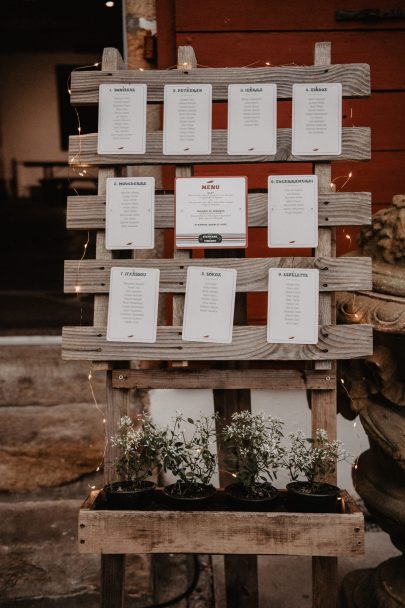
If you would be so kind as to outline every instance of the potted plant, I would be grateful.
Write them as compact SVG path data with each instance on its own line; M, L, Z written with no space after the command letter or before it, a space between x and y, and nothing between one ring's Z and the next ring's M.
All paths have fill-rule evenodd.
M237 460L237 472L233 474L237 481L229 485L225 489L228 500L234 508L242 508L246 510L266 510L271 509L279 493L272 483L276 477L284 455L284 450L281 445L283 434L283 421L261 412L254 414L247 411L233 413L231 424L223 428L223 436L225 441L233 451Z
M107 500L108 507L119 509L130 509L145 505L151 498L156 483L146 480L160 464L160 458L165 432L157 428L148 414L144 413L138 416L138 423L137 427L127 415L121 418L117 434L111 438L112 445L119 449L119 455L115 463L115 469L119 480L106 485L104 489Z
M343 444L337 440L329 441L326 430L318 428L315 433L315 439L305 437L304 433L300 431L289 435L291 442L290 447L286 454L285 463L290 475L292 482L287 485L289 510L304 512L335 512L337 507L337 499L340 491L338 487L327 483L328 476L335 472L337 463L350 455L343 448ZM300 476L305 477L304 481L297 480Z
M169 470L178 478L176 482L164 488L164 494L171 507L183 509L206 507L215 494L216 490L210 482L215 471L216 461L216 456L212 451L212 446L215 442L215 422L216 416L202 416L198 419L184 418L182 412L177 412L171 428L166 429L166 440L163 452L162 462L165 471ZM192 425L192 434L188 440L184 431L186 424Z

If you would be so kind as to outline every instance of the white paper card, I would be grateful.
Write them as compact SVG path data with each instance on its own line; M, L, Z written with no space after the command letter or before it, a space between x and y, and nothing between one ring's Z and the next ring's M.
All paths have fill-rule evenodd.
M268 311L267 342L275 343L316 344L318 340L319 277L319 271L315 269L280 269L269 269L269 288Z
M159 294L159 279L160 273L159 269L142 268L112 267L110 278L110 289L107 331L107 341L150 343L156 342L158 304Z
M206 177L204 178L177 178L175 198L176 210L175 235L177 248L228 248L243 248L247 246L247 179L243 177Z
M144 154L146 149L146 112L147 86L143 84L123 84L111 85L105 84L99 86L99 111L98 134L98 154Z
M283 247L293 248L306 247L316 247L318 243L318 193L317 176L313 175L287 175L283 176L269 176L268 181L268 248Z
M249 155L262 154L271 155L276 153L276 142L277 136L276 123L277 89L276 84L254 84L250 85L236 84L230 84L228 88L228 155Z
M232 343L232 337L235 299L236 279L237 274L236 270L230 269L203 267L188 267L183 325L182 340L189 341L224 343Z
M155 181L154 177L143 177L141 178L108 178L106 193L106 248L110 250L119 249L152 249L154 245L154 203Z
M292 143L292 155L308 155L312 156L323 155L341 155L342 121L342 87L340 83L330 84L293 84Z
M165 85L164 89L163 154L168 155L178 155L211 154L212 98L212 86L208 84L194 84L192 85Z

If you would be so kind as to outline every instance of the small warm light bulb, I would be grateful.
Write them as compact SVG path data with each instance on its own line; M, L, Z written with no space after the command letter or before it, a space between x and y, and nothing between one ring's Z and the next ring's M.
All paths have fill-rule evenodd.
M68 93L71 94L71 90L72 89L68 88Z
M77 285L75 287L75 292L78 293L80 292L80 287L81 286Z
M100 62L96 62L95 64L94 62L94 67L98 67L100 64Z
M352 176L352 172L349 172L348 177L351 178Z
M106 423L106 419L104 417L103 419L103 423L105 424Z
M105 2L105 6L109 8L115 7L114 6L114 1L110 0L109 0Z
M341 378L341 383L344 384L345 383L343 378Z
M266 66L270 66L272 64L270 62L266 61L265 64Z
M81 126L78 126L78 132L81 133Z
M99 472L100 470L100 466L99 466L96 468L96 472Z
M144 71L144 69L143 68L139 68L139 71Z
M92 375L90 371L88 375L88 380L90 381L92 379Z
M232 473L232 477L236 478L238 476L234 473Z

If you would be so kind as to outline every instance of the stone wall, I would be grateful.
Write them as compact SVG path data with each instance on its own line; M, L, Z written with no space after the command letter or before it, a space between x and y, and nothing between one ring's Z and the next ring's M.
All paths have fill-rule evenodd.
M88 381L89 364L80 362L62 362L58 347L19 347L3 347L0 357L0 606L6 608L40 606L87 607L99 606L98 594L100 561L98 556L78 555L76 534L78 510L91 485L101 486L101 473L96 474L96 469L100 464L104 447L103 417L94 404ZM132 596L128 606L145 606L152 602L152 576L149 559L143 556L131 556L128 561L127 576L127 592ZM104 405L104 374L93 376L92 383L101 410Z

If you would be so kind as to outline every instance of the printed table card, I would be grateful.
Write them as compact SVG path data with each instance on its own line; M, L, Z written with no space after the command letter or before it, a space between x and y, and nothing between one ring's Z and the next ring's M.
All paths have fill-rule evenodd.
M318 192L317 175L305 175L299 176L287 175L285 176L269 176L268 181L268 248L283 247L293 248L306 247L316 247L318 243Z
M141 178L108 178L106 193L106 248L110 250L119 249L152 249L154 245L154 203L155 181L154 177L143 177Z
M107 341L150 343L156 342L158 304L159 294L159 281L160 273L159 269L113 267L111 271L107 331Z
M99 86L98 154L145 154L146 148L146 112L147 86L143 84L125 84L109 85L105 84Z
M293 84L292 145L292 154L297 156L304 155L316 156L321 155L341 155L342 123L342 87L340 83L331 84Z
M236 282L237 270L230 269L203 267L188 267L183 325L182 340L189 341L224 343L228 344L232 342Z
M285 269L274 268L269 270L269 288L268 311L267 342L275 343L316 344L318 340L319 277L319 271L315 269L301 269L297 268Z
M175 207L175 235L177 248L224 248L228 247L237 248L247 248L247 177L206 177L204 178L176 178Z
M211 154L212 97L212 86L209 84L195 85L164 85L164 114L163 137L163 154L168 155L178 155Z
M276 118L277 96L277 88L275 84L254 84L250 85L236 84L230 84L228 88L228 155L253 155L257 154L272 155L276 153L277 139Z

